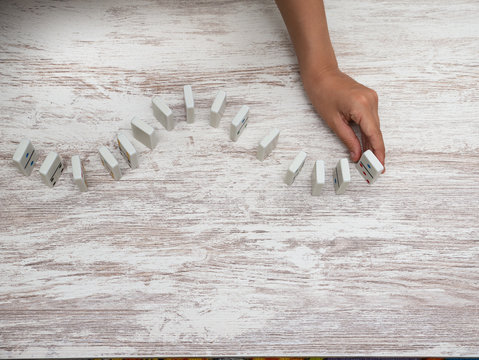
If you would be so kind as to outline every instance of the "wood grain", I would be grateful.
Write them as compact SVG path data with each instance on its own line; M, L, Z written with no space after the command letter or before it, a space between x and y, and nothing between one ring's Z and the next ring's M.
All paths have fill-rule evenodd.
M310 196L312 160L324 159L329 179L336 161L348 152L319 118L303 92L294 53L279 13L272 1L65 1L61 2L25 0L0 2L0 209L0 358L50 357L129 356L337 355L472 356L479 354L479 222L479 117L478 1L326 1L332 38L341 69L379 93L381 122L387 149L387 172L370 188L352 168L353 181L345 196L334 196L332 181L327 183L320 198ZM83 159L91 191L81 194L73 185L69 166L53 191L41 183L37 168L28 179L17 172L10 158L22 137L29 137L44 158L49 151L58 151L67 162L76 153ZM96 150L104 144L120 155L113 141L119 129L130 133L129 122L136 115L159 129L161 142L153 152L140 145L140 168L132 172L122 160L123 179L115 183L103 169ZM151 96L161 94L180 122L175 130L167 133L152 116ZM277 150L262 164L255 159L255 145L273 126L282 129ZM250 106L250 125L236 144L228 140L228 122L244 103ZM227 110L218 130L208 126L208 109L218 89L228 91ZM304 169L291 188L281 182L289 163L300 149L309 153ZM196 105L196 123L186 124L182 85L192 84Z

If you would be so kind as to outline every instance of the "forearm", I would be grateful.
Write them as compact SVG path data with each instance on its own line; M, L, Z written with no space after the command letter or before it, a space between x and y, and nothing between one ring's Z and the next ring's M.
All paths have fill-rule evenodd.
M321 0L276 0L276 3L281 13L288 30L296 52L301 72L303 77L307 74L313 73L318 74L329 69L337 69L337 63L333 48L330 39L327 24L323 1Z
M385 158L385 148L382 136L378 114L378 97L375 91L366 87L340 71L336 59L329 35L323 0L275 0L287 27L297 55L304 87L313 105L319 114L350 150L351 159L355 162L359 160L362 150L371 149L383 165ZM349 123L354 122L359 125L361 131L362 145Z

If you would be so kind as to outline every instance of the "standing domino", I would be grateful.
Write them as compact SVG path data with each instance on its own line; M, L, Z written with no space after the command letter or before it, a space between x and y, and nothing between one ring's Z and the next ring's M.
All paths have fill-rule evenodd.
M166 130L170 131L175 128L176 123L173 117L171 109L168 106L159 96L155 96L152 100L154 114L157 119L166 129Z
M79 156L75 155L71 157L72 175L74 184L76 184L81 192L84 192L88 190L87 182L86 181L84 169Z
M50 152L42 164L39 171L43 182L50 187L54 187L64 170L64 165L59 155L55 152Z
M130 168L134 169L138 168L139 164L137 151L133 145L129 140L124 134L120 133L117 137L117 140L119 148L121 154L129 164Z
M245 105L243 105L232 121L230 127L230 139L233 141L237 141L239 137L247 126L248 125L249 113L249 107Z
M131 121L131 125L133 133L135 139L139 141L150 149L154 149L158 142L158 139L153 127L138 119L134 118Z
M258 146L257 150L257 154L256 156L258 160L262 161L273 151L277 144L280 133L280 131L279 130L275 128L267 135L261 140Z
M184 97L186 112L187 123L194 123L195 119L194 104L194 100L193 96L192 87L189 85L185 85L184 88Z
M102 146L99 150L100 157L103 165L109 172L113 179L118 180L120 180L122 176L118 161L115 158L108 149L104 146Z
M287 185L292 185L298 175L303 167L307 155L304 151L300 151L295 158L288 168L287 173L284 180Z
M324 161L322 160L317 160L313 168L312 175L311 180L312 178L312 195L315 196L321 195L320 194L323 186L325 182L325 176Z
M335 169L333 173L334 186L336 194L344 194L351 180L348 159L344 158L339 160Z
M209 122L211 126L217 128L224 113L226 105L226 92L220 90L217 94L211 107L210 114L210 122Z
M24 175L29 176L33 169L35 163L38 158L38 154L29 139L23 139L19 144L13 156L13 160L15 164L18 168Z
M381 174L384 169L384 167L371 150L366 150L362 155L359 161L355 166L363 178L370 184L374 183Z

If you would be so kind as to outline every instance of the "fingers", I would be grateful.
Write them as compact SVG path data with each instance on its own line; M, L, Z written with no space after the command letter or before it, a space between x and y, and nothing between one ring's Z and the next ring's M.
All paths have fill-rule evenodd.
M361 130L361 143L363 151L363 152L367 150L367 149L371 149L371 147L367 138L363 132Z
M351 119L359 125L362 135L363 151L370 149L382 164L385 165L385 147L380 127L379 118L377 108L377 95L373 90L370 97L363 97L360 101L356 102L355 110L351 113Z
M359 161L361 154L361 145L356 135L351 127L346 120L345 120L338 115L338 118L330 124L331 128L346 146L350 152L351 161L355 162Z
M367 119L362 119L360 126L363 138L363 150L365 151L369 149L373 152L380 162L384 165L385 163L385 148L383 139L382 134L378 126L375 123L373 124L367 122L372 121Z

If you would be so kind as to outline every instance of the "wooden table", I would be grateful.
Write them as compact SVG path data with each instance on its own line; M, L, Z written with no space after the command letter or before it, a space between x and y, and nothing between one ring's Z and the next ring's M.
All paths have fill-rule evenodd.
M293 49L274 1L73 1L26 1L0 3L0 136L0 358L35 357L229 355L477 355L479 351L479 181L479 42L478 1L326 1L329 24L341 69L380 94L380 114L387 150L387 171L374 186L368 186L351 165L353 182L345 195L334 195L331 173L336 162L349 153L315 113L303 90ZM124 177L118 182L109 177L100 162L97 149L105 144L119 157L114 138L120 129L131 135L129 122L134 115L159 128L160 144L152 151L138 144L141 168L131 171L121 159ZM21 138L29 137L44 158L49 151L57 151L67 162L68 168L54 190L42 185L37 166L30 178L19 174L10 160ZM166 132L152 115L151 97L159 93L171 107L179 123L174 131ZM228 139L228 123L243 103L251 106L250 125L236 144ZM282 130L278 147L263 164L254 158L257 142L274 126ZM70 158L77 153L83 158L91 190L80 194L71 181ZM219 88L228 92L228 105L219 129L208 126L209 107ZM328 180L321 197L310 196L310 174L315 159L325 160ZM290 161L300 149L309 153L306 165L292 187L281 181ZM186 124L182 86L191 83L196 100L197 122Z

